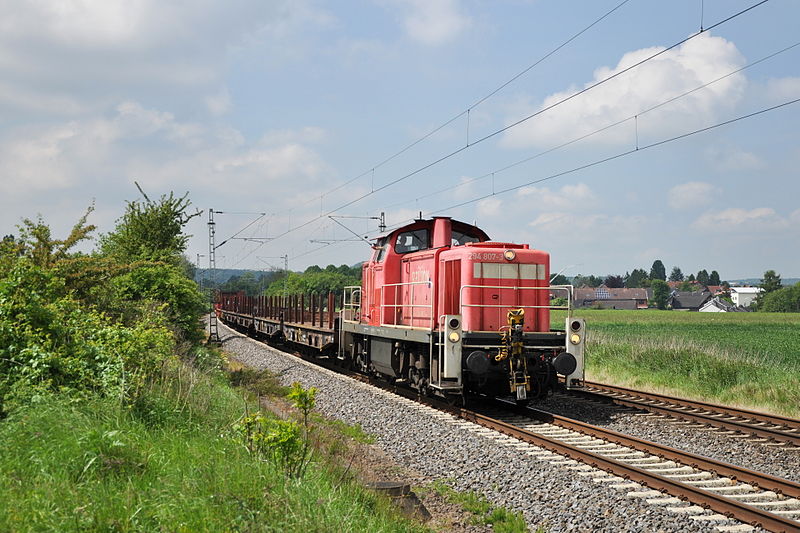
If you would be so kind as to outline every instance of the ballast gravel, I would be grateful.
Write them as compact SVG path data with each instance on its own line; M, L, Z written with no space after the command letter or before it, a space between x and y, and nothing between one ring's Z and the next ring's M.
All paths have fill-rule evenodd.
M433 479L443 480L458 490L472 490L483 494L494 504L521 511L532 530L541 525L548 531L637 532L688 532L715 531L715 523L699 522L635 498L626 497L626 490L618 490L583 476L563 465L555 465L527 454L524 449L513 446L509 439L498 440L468 424L347 378L314 368L294 357L247 338L221 325L220 330L224 349L245 365L274 372L285 385L297 381L306 387L318 387L317 407L324 415L350 423L359 423L366 432L375 436L377 444L398 462Z
M588 401L559 393L534 407L555 414L579 420L615 431L750 469L800 483L800 451L792 450L790 446L767 446L748 438L736 438L717 429L709 428L692 428L669 417L653 415L640 410L622 408L602 402Z

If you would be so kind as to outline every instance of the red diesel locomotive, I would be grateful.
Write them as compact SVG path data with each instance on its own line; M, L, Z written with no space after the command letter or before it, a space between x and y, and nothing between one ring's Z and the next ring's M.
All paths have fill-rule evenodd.
M460 400L467 394L514 397L519 403L543 397L562 382L567 389L582 388L584 376L585 321L568 315L564 330L550 330L550 308L570 309L572 286L549 286L550 271L549 254L525 245L490 241L486 233L475 226L444 217L416 221L376 239L371 259L362 265L362 286L346 288L339 312L333 317L334 304L328 303L328 324L324 324L320 309L319 327L315 304L311 304L310 326L305 303L276 304L273 299L220 295L217 312L223 320L259 334L314 348L314 352L334 358L363 372L406 383L422 392ZM551 297L563 297L568 304L558 307L551 306Z

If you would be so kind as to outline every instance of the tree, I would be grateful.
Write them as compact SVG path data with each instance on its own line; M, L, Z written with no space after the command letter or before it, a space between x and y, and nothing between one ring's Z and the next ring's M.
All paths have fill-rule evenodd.
M658 309L666 309L670 292L669 287L665 281L658 279L653 279L651 286L653 290L653 301Z
M765 295L778 290L782 288L781 276L773 270L767 270L761 280L759 287L763 289L763 294Z
M800 312L800 282L793 286L782 288L763 295L759 310L767 312Z
M661 260L655 260L651 268L649 276L652 281L657 279L662 281L666 280L666 273L664 265Z
M695 275L694 274L690 274L686 280L687 281L692 282L696 281Z
M678 266L674 266L671 272L669 277L669 281L677 282L682 281L684 280L684 276L681 270Z
M567 277L562 274L558 274L550 281L550 285L568 285L569 281Z
M643 269L635 269L625 278L624 283L625 287L630 288L637 288L644 287L648 280L648 273Z
M704 269L700 271L699 271L696 278L697 282L702 286L706 286L709 285L709 276L708 272Z
M715 286L719 286L721 284L720 279L719 273L715 270L712 270L712 271L709 277L709 285Z
M573 278L573 285L576 287L585 287L583 286L594 288L598 287L603 283L603 279L593 275L585 276L578 274Z
M43 219L40 214L35 222L27 218L23 219L22 224L18 226L20 233L21 253L30 258L35 265L44 268L50 268L58 262L70 257L70 250L83 240L89 239L96 226L86 224L87 218L95 208L91 205L74 226L68 236L62 240L53 239L50 227L44 223Z
M193 218L202 214L199 210L191 214L187 212L192 203L187 199L188 193L177 199L171 191L168 195L162 195L158 201L152 201L144 194L144 201L135 200L127 203L125 214L117 221L116 230L100 238L100 249L103 254L113 257L119 261L128 263L140 260L151 261L163 261L178 265L191 235L183 234L183 227Z
M783 286L782 285L781 276L773 270L766 270L760 284L757 286L763 290L757 296L752 305L752 307L758 310L762 310L762 305L766 296L771 293L781 290Z
M605 278L604 283L608 288L621 288L624 286L624 282L622 276L616 275L610 275Z

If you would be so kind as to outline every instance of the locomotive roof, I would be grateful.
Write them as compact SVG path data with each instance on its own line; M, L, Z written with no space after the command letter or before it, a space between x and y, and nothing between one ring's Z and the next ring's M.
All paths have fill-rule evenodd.
M443 218L451 220L452 227L460 231L465 229L470 230L474 230L484 237L486 241L490 240L488 234L476 225L453 219L451 217L441 216L437 216L427 219L417 219L413 222L389 231L380 234L373 238L376 240L385 238L397 232L406 230L410 228L414 228L423 225L427 226L433 224L434 220Z

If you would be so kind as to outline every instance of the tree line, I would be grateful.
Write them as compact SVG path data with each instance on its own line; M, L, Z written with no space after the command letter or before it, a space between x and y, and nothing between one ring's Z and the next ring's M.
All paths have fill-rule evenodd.
M674 266L668 278L666 269L662 261L658 259L653 262L649 272L643 268L636 268L622 275L611 274L604 277L591 275L586 276L579 274L573 277L571 281L574 286L595 288L601 285L611 288L647 288L652 286L653 281L658 280L663 281L682 282L679 289L688 291L707 286L714 286L727 285L726 281L721 281L719 273L713 269L710 274L706 269L699 270L697 274L690 274L686 277L678 266ZM569 281L565 276L560 275L554 280L554 284L568 283Z
M348 266L344 264L337 266L330 264L323 268L318 265L309 266L302 272L287 271L283 269L257 273L250 271L238 276L233 276L224 283L217 287L221 292L243 292L249 296L276 296L287 294L341 292L347 286L361 285L361 265Z

